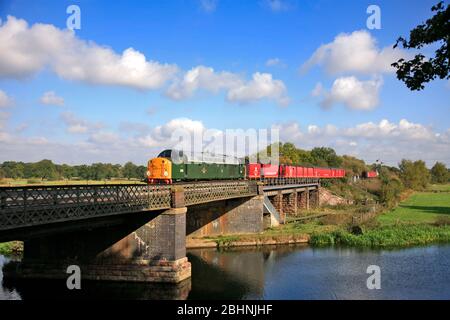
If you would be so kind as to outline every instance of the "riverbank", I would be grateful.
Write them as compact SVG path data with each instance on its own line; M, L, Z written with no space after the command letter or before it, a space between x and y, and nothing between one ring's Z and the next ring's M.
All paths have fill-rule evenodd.
M220 247L274 245L279 244L306 243L316 246L345 245L349 246L374 248L379 247L405 247L438 243L450 243L450 185L442 185L425 192L410 193L396 208L384 212L374 206L357 206L353 205L328 207L307 211L305 217L323 214L321 218L302 221L296 221L294 217L290 217L290 223L266 230L259 234L254 234L208 237L190 240L187 245L191 248L198 247Z

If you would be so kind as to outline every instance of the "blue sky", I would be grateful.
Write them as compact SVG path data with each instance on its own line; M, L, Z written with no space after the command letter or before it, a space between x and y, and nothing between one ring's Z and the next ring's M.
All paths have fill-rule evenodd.
M279 127L283 141L291 141L303 148L325 145L333 147L340 153L352 154L370 161L380 158L393 165L402 158L425 158L428 164L438 160L450 163L449 136L450 87L448 81L435 81L420 92L411 92L380 64L390 62L381 53L384 48L390 48L399 35L407 36L410 29L430 16L430 8L437 1L302 1L274 0L243 1L221 0L134 1L25 1L5 0L0 5L3 33L13 32L6 28L8 15L26 21L28 25L23 31L26 44L23 49L12 43L5 43L12 57L20 57L18 50L25 50L27 59L38 62L21 75L14 67L21 69L21 60L0 66L0 88L8 100L0 110L0 145L4 151L0 155L0 161L9 160L35 161L44 158L51 158L57 162L123 162L129 160L140 163L165 146L163 140L174 125L173 119L184 119L183 126L225 129ZM124 82L121 74L102 76L77 74L60 70L71 55L60 47L79 40L89 48L73 55L83 63L81 57L97 48L107 47L110 52L120 58L125 49L132 48L160 66L169 65L178 70L159 70L167 79L156 85L149 84L142 88L139 84L141 77ZM332 44L340 34L344 34L342 41L356 61L352 66L352 56L343 68L333 55L313 61L306 72L299 71L322 45ZM77 4L81 10L81 30L75 30L74 40L61 40L59 35L65 32L68 5ZM379 55L380 68L357 64L360 47L352 48L359 40L369 42L368 54ZM200 66L214 69L213 73L204 76L204 82L191 89L182 80L186 73ZM377 4L381 10L381 30L370 30L366 28L367 6ZM30 30L37 23L54 26L57 31L47 36ZM253 82L255 74L270 75L264 88ZM58 51L46 52L46 41L61 41ZM63 100L51 99L44 103L42 98L46 92ZM338 52L342 46L331 46L330 52ZM176 99L167 92L175 92L183 96ZM343 93L341 84L352 92ZM93 65L85 65L88 74ZM309 126L317 126L319 130L309 130ZM432 46L424 51L432 53Z

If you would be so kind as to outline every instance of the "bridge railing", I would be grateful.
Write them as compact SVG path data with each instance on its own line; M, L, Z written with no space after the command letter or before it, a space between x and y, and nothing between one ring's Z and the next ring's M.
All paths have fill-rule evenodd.
M187 206L202 203L240 197L256 195L258 192L257 182L243 181L224 182L220 181L221 182L208 182L188 184L183 186L184 192L184 201Z
M140 185L136 184L120 185L91 185L8 187L0 187L0 230L51 223L136 212L146 210L159 210L173 208L174 200L174 188L181 188L183 192L184 202L187 206L206 202L257 195L257 182L243 181L222 181L215 182L192 183L174 186L168 185Z

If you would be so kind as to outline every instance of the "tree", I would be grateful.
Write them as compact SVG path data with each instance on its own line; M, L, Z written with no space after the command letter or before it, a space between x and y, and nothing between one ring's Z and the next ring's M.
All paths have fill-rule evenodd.
M403 159L399 165L400 171L400 175L403 183L406 188L417 190L422 190L426 188L430 180L430 174L428 169L427 169L424 161L420 160L413 162L412 161Z
M24 177L24 173L25 165L23 162L5 161L2 165L2 167L4 174L6 178L11 178L15 179L22 178Z
M367 170L367 168L365 162L352 156L344 155L342 158L342 167L347 170L347 175L349 176L353 176L358 175L356 176L361 176L363 172Z
M44 179L54 180L58 178L58 173L56 169L56 167L51 160L44 159L36 163L32 164L33 171L33 177Z
M444 79L450 79L450 53L449 49L450 35L450 4L445 8L444 2L440 1L437 5L433 6L431 10L436 12L434 16L422 24L410 31L410 37L409 42L402 37L400 37L394 46L395 49L400 43L405 49L421 49L423 46L435 43L440 43L441 45L435 52L435 56L428 59L421 53L415 55L413 59L407 61L403 58L392 64L397 70L397 78L405 83L408 88L412 90L420 90L424 89L424 84L437 78Z
M342 158L338 157L334 149L326 147L321 147L319 148L313 148L311 151L311 156L313 160L315 165L327 167L327 166L332 167L340 167L342 163Z
M444 164L440 162L436 162L434 166L432 167L431 172L431 177L433 182L438 183L446 183L448 180L449 175L448 174L448 170Z
M123 176L128 179L133 178L135 178L137 175L137 166L135 165L131 162L127 162L124 166L122 172L123 172Z

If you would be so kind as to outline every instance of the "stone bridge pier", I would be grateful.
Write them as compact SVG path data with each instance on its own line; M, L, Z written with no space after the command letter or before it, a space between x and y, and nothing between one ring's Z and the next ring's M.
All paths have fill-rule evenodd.
M191 277L191 266L187 260L185 243L186 235L186 206L157 212L141 213L139 217L129 216L120 219L120 224L91 229L87 229L44 236L25 240L24 245L24 255L21 263L9 263L4 270L4 278L32 278L65 279L70 275L66 272L69 265L76 265L80 267L81 279L92 280L125 281L136 282L156 282L177 283Z
M307 210L318 207L320 205L319 200L319 191L318 187L301 187L299 188L294 188L267 192L269 198L272 204L278 212L280 214L281 222L285 224L287 215L300 215L302 210Z

